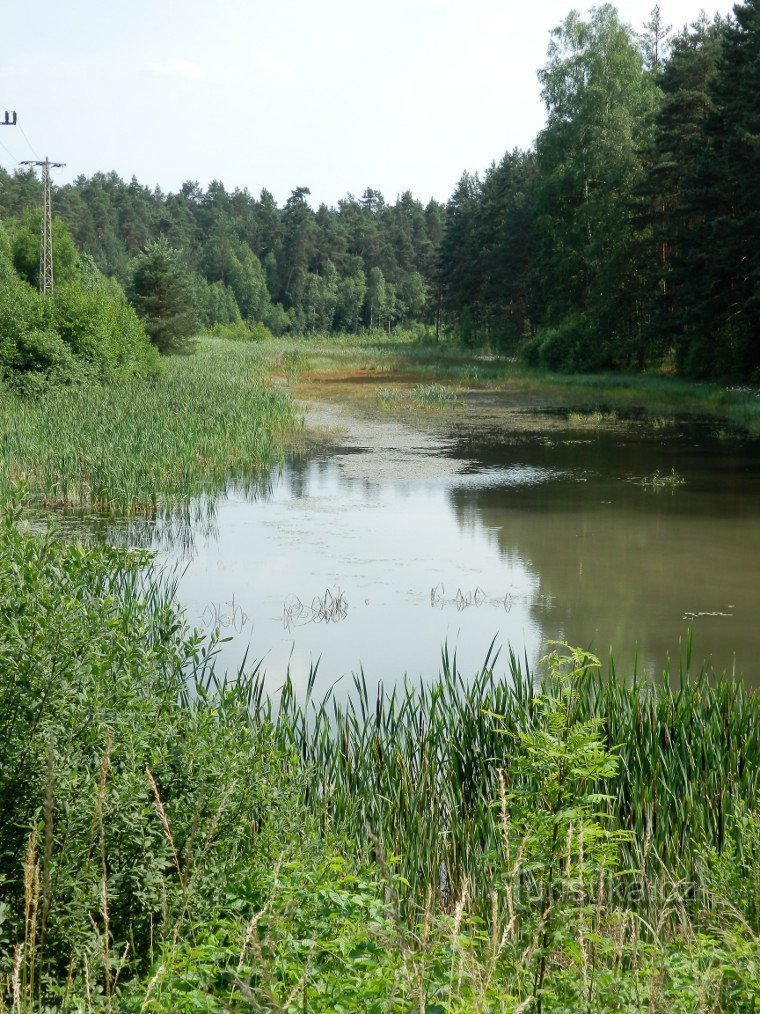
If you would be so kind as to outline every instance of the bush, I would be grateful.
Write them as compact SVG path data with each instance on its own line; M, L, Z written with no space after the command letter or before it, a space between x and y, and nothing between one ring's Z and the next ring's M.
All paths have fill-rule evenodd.
M586 370L601 369L607 361L609 350L608 345L595 334L589 320L584 313L574 312L565 317L558 325L542 329L535 337L524 344L521 351L524 361L531 366L540 366L552 371L567 372L582 372Z
M30 381L30 373L35 378L31 381L30 390L49 381L68 383L84 379L87 373L83 363L77 361L70 347L54 329L36 330L23 333L18 337L13 363L16 379Z
M121 297L111 295L107 287L87 291L76 285L58 287L48 309L52 323L75 356L92 366L101 380L112 380L122 376L154 373L158 365L157 353L148 340L145 329L131 306Z
M15 223L11 230L11 243L13 264L20 277L37 289L40 283L40 251L41 209L35 209L27 213L21 221ZM52 225L53 274L56 284L70 282L76 277L79 254L66 224L61 218L53 217Z
M218 322L214 324L208 329L208 333L214 337L233 340L248 340L252 337L250 327L241 319L234 323L224 323Z
M11 977L15 945L23 944L23 981L30 1009L72 976L75 988L88 974L97 976L107 997L114 992L114 970L121 957L127 961L122 979L146 967L152 948L223 904L228 876L253 876L285 846L278 833L294 834L290 782L265 729L251 730L242 696L222 690L212 699L200 685L189 698L185 682L201 664L201 641L183 626L174 606L172 587L145 570L146 555L58 540L52 532L40 536L21 529L18 505L7 500L0 505L0 591L4 620L0 649L0 981Z
M42 296L29 284L14 274L8 284L0 285L0 376L18 390L30 393L41 390L48 384L78 382L89 376L104 381L135 375L153 375L158 367L158 357L133 309L128 305L118 283L99 274L90 259L84 259L81 276L68 283L58 285L52 298Z

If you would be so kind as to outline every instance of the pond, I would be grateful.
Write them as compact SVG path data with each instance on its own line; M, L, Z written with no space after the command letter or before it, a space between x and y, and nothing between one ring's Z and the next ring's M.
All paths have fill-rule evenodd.
M190 623L214 627L233 639L221 648L222 663L235 669L249 647L248 661L261 660L271 690L280 686L289 668L296 690L304 688L311 667L318 663L318 688L324 690L338 680L337 695L351 688L351 674L363 669L368 685L435 676L445 646L464 676L480 667L491 643L535 663L554 639L588 647L605 661L612 650L618 670L654 673L684 652L689 629L693 635L693 666L709 657L717 668L736 668L751 685L760 682L760 623L760 444L711 419L690 417L650 418L596 411L548 410L538 402L479 391L461 395L454 410L412 411L405 401L382 411L371 399L336 385L306 407L312 447L271 474L261 490L232 488L178 540L169 529L153 533L163 561L184 567L178 590Z

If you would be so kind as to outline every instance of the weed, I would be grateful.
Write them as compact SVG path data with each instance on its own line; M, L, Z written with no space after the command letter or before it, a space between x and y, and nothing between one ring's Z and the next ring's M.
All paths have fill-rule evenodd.
M656 492L668 489L672 491L686 484L685 478L681 475L672 467L670 473L662 474L657 470L652 474L637 481L639 485Z

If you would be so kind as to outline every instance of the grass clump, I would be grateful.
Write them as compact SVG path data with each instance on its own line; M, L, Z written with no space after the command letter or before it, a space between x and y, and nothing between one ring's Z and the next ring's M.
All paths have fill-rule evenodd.
M30 501L47 506L94 509L125 514L152 514L188 504L193 497L223 489L229 477L247 477L281 459L285 438L298 423L290 397L268 385L253 345L208 340L193 357L175 357L166 361L159 376L151 382L126 381L118 385L83 385L69 389L49 389L40 399L24 399L0 385L0 490L24 481Z
M379 405L384 408L390 408L404 405L417 409L431 409L455 407L459 401L459 397L456 391L440 383L417 384L410 390L382 386L376 389L376 397Z
M670 473L662 474L658 470L638 481L639 485L656 492L668 489L672 491L686 484L685 478L672 467Z
M614 423L618 421L618 415L616 411L604 412L599 410L587 413L575 412L568 413L568 421L569 425L575 428L597 428L603 425Z

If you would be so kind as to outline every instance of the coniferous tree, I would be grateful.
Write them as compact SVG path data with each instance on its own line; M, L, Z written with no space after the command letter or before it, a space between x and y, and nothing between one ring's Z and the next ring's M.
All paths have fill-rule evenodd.
M196 324L194 302L189 273L179 250L171 247L165 238L161 237L158 241L148 243L144 251L134 258L129 289L130 300L143 322L150 339L163 354L189 351L189 341L195 330Z
M680 362L689 373L744 376L760 374L760 102L760 0L749 0L734 7L734 17L725 29L712 92L713 107L705 122L704 145L697 168L689 180L687 198L695 221L690 248L685 254L685 268L695 280L681 344Z
M664 355L675 342L682 352L681 336L694 298L694 286L702 283L693 274L694 234L706 212L693 207L693 195L689 196L690 183L702 158L705 122L713 107L711 86L714 79L725 25L718 17L710 22L704 15L673 39L669 57L659 78L663 98L657 118L648 174L640 190L643 217L649 222L651 239L646 251L650 264L646 350L650 357Z

